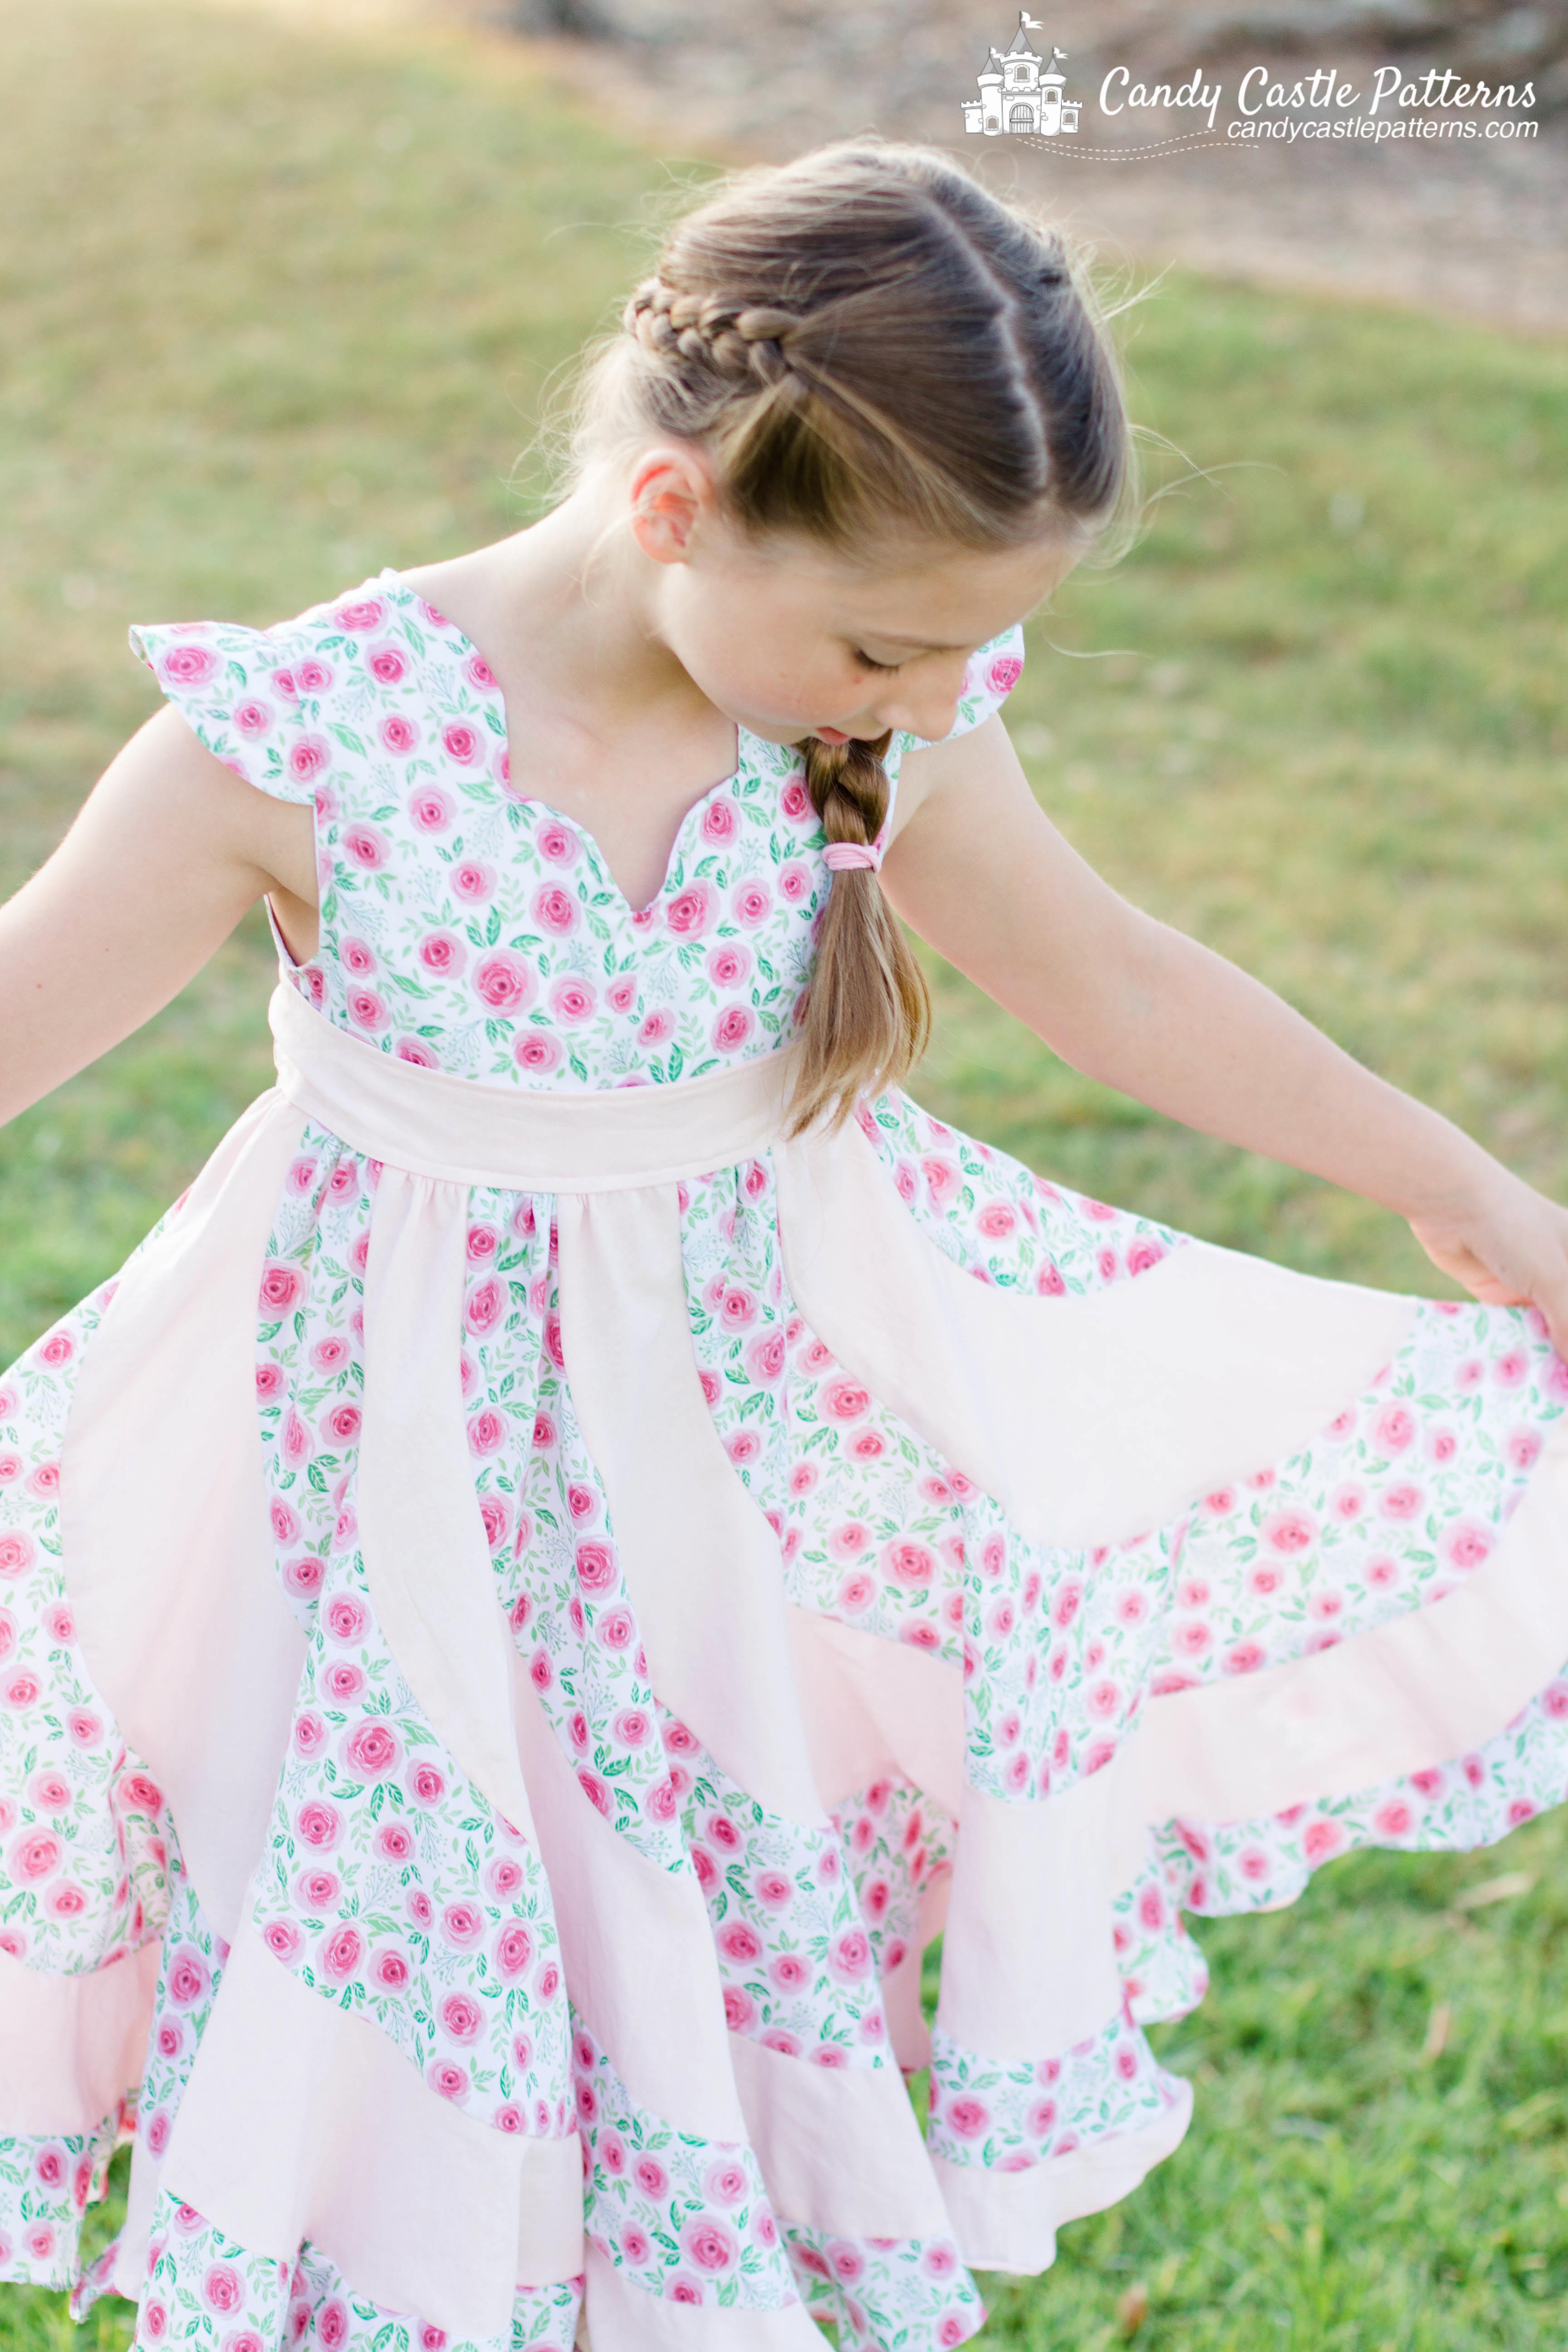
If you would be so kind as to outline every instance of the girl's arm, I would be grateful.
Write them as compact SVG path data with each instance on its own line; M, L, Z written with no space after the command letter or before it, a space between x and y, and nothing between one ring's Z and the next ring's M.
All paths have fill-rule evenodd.
M999 716L963 737L909 755L900 779L896 835L883 873L890 900L914 929L1075 1067L1198 1129L1321 1175L1403 1214L1434 1261L1486 1301L1538 1304L1561 1352L1568 1352L1568 1214L1509 1171L1448 1120L1368 1071L1262 984L1204 946L1129 905L1072 850L1037 805Z
M271 799L233 773L202 745L176 709L165 705L122 748L82 805L65 837L42 866L0 908L0 1124L9 1120L137 1029L173 998L205 962L264 890L309 908L316 904L311 808Z

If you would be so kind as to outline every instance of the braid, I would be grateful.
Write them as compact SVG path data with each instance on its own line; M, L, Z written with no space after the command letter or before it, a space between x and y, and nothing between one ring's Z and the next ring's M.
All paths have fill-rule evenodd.
M822 1112L839 1124L860 1095L900 1081L918 1060L929 1033L931 1010L924 979L882 891L876 870L848 867L834 873L818 929L797 1078L792 1103L792 1131L798 1132ZM805 782L829 843L874 844L888 814L891 791L884 762L891 731L876 740L830 747L813 737L804 746Z
M678 364L681 360L707 369L732 385L752 378L759 386L776 386L789 372L786 341L801 322L795 313L774 307L678 291L656 276L638 285L625 308L623 323L652 358Z
M883 762L891 740L890 730L872 742L853 739L840 746L828 746L814 736L804 746L806 785L829 842L847 842L868 845L874 842L887 815L891 789Z

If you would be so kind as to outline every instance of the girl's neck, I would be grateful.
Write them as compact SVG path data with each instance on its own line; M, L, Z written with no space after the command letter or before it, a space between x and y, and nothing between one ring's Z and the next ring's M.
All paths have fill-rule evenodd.
M663 639L658 613L663 568L644 556L628 533L616 527L616 509L584 485L539 521L507 539L447 562L411 570L401 576L457 625L489 663L504 690L514 730L532 715L569 719L608 740L655 721L699 726L713 710Z
M679 829L689 807L738 766L739 740L736 726L701 693L664 640L658 622L659 566L645 557L628 534L611 529L604 506L577 492L540 522L507 540L455 559L403 572L401 579L454 623L491 667L504 704L513 783L586 829L631 908L650 904L666 878Z

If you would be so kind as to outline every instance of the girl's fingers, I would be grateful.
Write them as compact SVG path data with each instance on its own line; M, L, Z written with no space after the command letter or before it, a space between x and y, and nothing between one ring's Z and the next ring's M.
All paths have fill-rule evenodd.
M1466 1244L1426 1238L1417 1226L1412 1229L1428 1258L1441 1270L1487 1304L1529 1304L1527 1297L1502 1279Z
M1552 1345L1560 1356L1568 1359L1568 1211L1521 1187L1527 1213L1522 1218L1506 1213L1493 1219L1484 1219L1480 1239L1489 1245L1487 1255L1452 1229L1428 1228L1413 1220L1410 1228L1430 1260L1485 1305L1533 1306L1544 1319Z
M1568 1255L1554 1252L1554 1263L1525 1289L1499 1276L1467 1244L1425 1238L1417 1226L1412 1228L1430 1260L1484 1304L1518 1307L1534 1306L1545 1319L1552 1345L1559 1354L1568 1359Z

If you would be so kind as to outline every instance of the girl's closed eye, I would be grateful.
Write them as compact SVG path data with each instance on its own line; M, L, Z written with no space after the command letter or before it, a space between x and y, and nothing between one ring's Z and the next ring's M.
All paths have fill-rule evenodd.
M886 674L893 674L904 666L900 663L889 663L877 661L858 648L853 648L853 657L860 667L871 671Z

